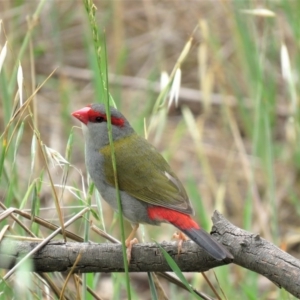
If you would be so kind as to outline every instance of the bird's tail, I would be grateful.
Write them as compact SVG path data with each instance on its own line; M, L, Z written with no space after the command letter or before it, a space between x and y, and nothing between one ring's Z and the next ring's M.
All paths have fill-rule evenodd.
M148 206L148 215L151 220L155 220L163 222L168 222L172 224L185 234L197 244L201 247L217 260L223 260L227 258L229 259L233 259L233 257L230 253L224 246L213 239L209 234L199 227L199 225L192 219L190 215L177 211L168 208L156 206Z
M233 259L233 257L225 247L213 239L207 232L200 228L192 228L184 229L184 230L179 228L180 230L208 253L217 260L223 260L227 258L232 259Z

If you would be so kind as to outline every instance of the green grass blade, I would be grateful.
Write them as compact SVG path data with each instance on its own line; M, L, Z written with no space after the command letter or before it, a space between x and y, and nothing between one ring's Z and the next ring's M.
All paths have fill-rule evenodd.
M152 300L158 300L157 292L154 281L153 274L151 272L147 272L148 280L150 288L150 292L151 294Z
M195 298L196 299L201 299L194 291L191 286L186 279L178 266L172 257L168 254L166 250L161 247L158 243L156 243L157 245L161 250L164 257L169 265L173 271L181 281Z
M94 46L97 58L97 64L99 69L100 85L100 98L105 104L107 116L107 123L108 133L111 150L112 161L115 180L116 186L116 195L118 202L118 208L120 216L120 225L122 240L122 250L123 256L124 266L126 277L126 286L128 299L131 299L131 292L129 275L127 258L126 254L125 239L125 234L122 211L122 208L119 191L117 177L117 173L114 146L112 137L111 118L109 106L112 99L111 95L109 94L108 83L108 75L107 58L106 47L105 34L103 31L100 35L95 19L96 9L92 0L84 0L85 7L87 12L92 32Z

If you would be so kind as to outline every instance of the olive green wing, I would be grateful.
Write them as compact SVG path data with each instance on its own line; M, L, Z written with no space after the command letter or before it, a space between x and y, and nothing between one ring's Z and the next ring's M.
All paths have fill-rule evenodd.
M166 161L156 149L143 138L135 134L128 136L114 142L116 157L117 171L119 188L134 197L150 204L161 206L189 214L193 214L193 210L185 190L181 183ZM114 177L111 160L111 151L109 145L99 151L106 157L104 168L105 175L109 183L114 187ZM127 147L130 143L131 147Z

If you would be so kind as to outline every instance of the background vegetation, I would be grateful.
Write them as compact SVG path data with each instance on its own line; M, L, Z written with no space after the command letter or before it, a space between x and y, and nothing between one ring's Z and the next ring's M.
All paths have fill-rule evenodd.
M120 109L140 134L144 134L144 124L148 128L149 139L165 156L184 183L196 211L196 219L209 231L211 224L210 217L214 209L221 211L232 223L262 236L293 255L298 256L300 241L299 169L300 165L299 126L300 2L291 0L265 1L128 1L104 1L96 1L96 15L100 28L105 28L107 45L110 91ZM90 27L84 5L81 1L30 1L0 1L0 121L1 137L0 174L0 204L26 210L33 216L38 216L59 226L89 204L89 192L95 213L78 220L68 229L87 239L98 242L107 241L89 230L89 220L115 237L120 238L118 222L110 208L88 187L83 155L84 149L82 134L77 122L70 117L71 112L89 103L99 101L99 78ZM206 273L214 285L222 289L228 299L293 299L261 276L231 265ZM160 82L165 82L162 72L170 74L192 35L191 48L181 66L181 89L178 108L173 103L167 113L167 102L158 113L152 113L159 91ZM1 283L0 298L9 299L20 296L30 299L46 297L47 289L41 279L33 274L28 276L18 272L11 279ZM85 278L86 284L104 299L126 299L124 274L90 274ZM31 231L27 231L10 217L1 219L0 233L21 238L32 236L44 238L51 232L44 227L22 217L17 219ZM145 226L141 231L140 241L169 240L175 229L165 225L160 228ZM132 295L134 299L151 299L146 275L131 274ZM75 280L67 282L65 294L92 299ZM184 299L188 293L162 280L167 296L171 299ZM195 288L213 294L200 274L185 274ZM60 290L65 282L62 274L50 274L49 278ZM131 229L126 222L126 233ZM23 106L17 114L21 102Z

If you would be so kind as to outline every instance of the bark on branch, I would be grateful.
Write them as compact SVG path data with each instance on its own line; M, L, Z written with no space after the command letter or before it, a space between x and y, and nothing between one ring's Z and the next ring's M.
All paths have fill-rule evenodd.
M213 217L214 225L212 231L213 236L227 247L234 257L233 263L260 274L266 277L279 287L282 287L295 296L300 298L300 261L280 249L271 243L265 240L258 235L245 231L233 225L216 211ZM33 269L37 272L69 271L80 253L81 257L74 271L81 273L92 272L124 272L121 245L107 243L101 244L52 241L32 256ZM182 271L187 272L202 272L212 268L226 264L225 262L217 262L193 242L188 241L183 244L181 255L177 255L177 243L171 242L160 244L175 260ZM156 244L138 244L133 247L132 258L129 268L130 272L160 272L171 271L160 250ZM17 261L37 246L38 242L24 242L5 239L0 243L0 268L11 269Z

